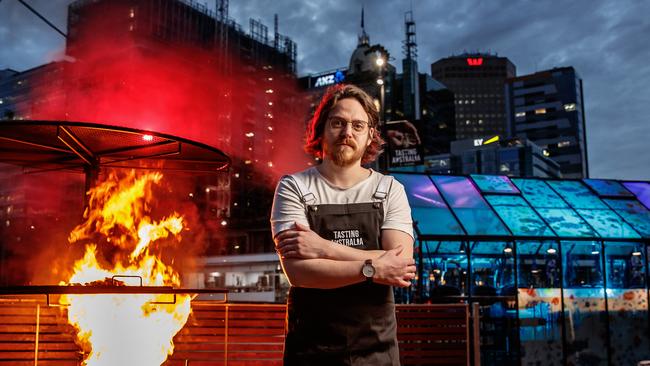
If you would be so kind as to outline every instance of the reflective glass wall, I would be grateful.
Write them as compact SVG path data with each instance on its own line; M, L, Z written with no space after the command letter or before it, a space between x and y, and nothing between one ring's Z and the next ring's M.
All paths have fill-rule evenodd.
M481 360L483 364L524 365L632 365L650 358L650 320L648 316L648 244L650 240L650 184L646 182L622 182L596 179L574 180L511 179L503 176L472 175L468 177L451 176L395 175L405 186L416 224L416 259L420 267L417 280L401 301L435 303L462 301L479 304Z

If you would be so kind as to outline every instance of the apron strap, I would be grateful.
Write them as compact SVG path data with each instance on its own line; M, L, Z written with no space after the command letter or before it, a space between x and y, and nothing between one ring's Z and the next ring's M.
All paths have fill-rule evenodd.
M304 205L308 205L316 202L316 196L311 192L309 190L303 181L292 175L286 175L282 178L286 177L290 179L295 183L298 188L301 197L300 198Z
M378 185L373 197L381 201L385 200L392 185L393 179L395 179L391 176L385 175L381 177L381 178Z

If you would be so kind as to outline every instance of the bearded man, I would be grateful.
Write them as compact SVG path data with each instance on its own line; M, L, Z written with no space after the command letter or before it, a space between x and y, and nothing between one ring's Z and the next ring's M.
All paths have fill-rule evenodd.
M272 231L283 269L291 285L287 303L287 324L284 354L284 365L399 365L394 299L391 286L408 287L415 276L411 211L402 185L394 179L362 166L375 160L380 153L383 142L378 129L378 113L372 98L359 88L351 85L336 85L326 92L308 128L305 150L321 160L319 165L282 178L276 189L271 217Z

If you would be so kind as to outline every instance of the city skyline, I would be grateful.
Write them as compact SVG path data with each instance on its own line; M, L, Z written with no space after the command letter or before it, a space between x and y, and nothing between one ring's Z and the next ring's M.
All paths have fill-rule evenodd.
M650 123L646 122L650 92L643 87L650 81L650 68L646 61L650 53L642 35L650 33L650 21L643 16L650 11L650 4L637 1L610 2L606 1L547 2L465 1L452 3L437 2L412 1L417 31L419 71L430 74L430 64L438 59L465 52L491 52L509 58L517 67L517 76L557 67L573 66L584 82L587 134L591 177L598 178L636 179L650 180L650 155L645 152L645 139L650 136ZM349 58L357 43L362 1L348 2L337 0L319 2L277 1L261 8L259 0L230 1L230 16L247 31L249 18L259 19L273 31L273 13L279 13L279 32L290 37L298 44L298 76L347 66ZM65 40L15 0L0 0L0 69L9 68L22 71L61 57ZM395 66L401 70L401 43L404 38L404 14L412 5L406 1L377 2L364 1L365 11L365 26L371 42L383 44L391 54ZM68 0L53 1L31 0L29 4L65 32ZM208 8L214 9L214 3L207 3Z

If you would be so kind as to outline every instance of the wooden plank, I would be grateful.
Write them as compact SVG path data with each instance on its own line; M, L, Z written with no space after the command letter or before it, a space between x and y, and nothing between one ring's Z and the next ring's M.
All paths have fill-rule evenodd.
M39 349L38 358L39 360L43 359L44 360L72 360L81 359L81 354L77 351L45 351L41 352ZM0 360L25 360L34 359L34 352L12 351L7 352L0 352Z

